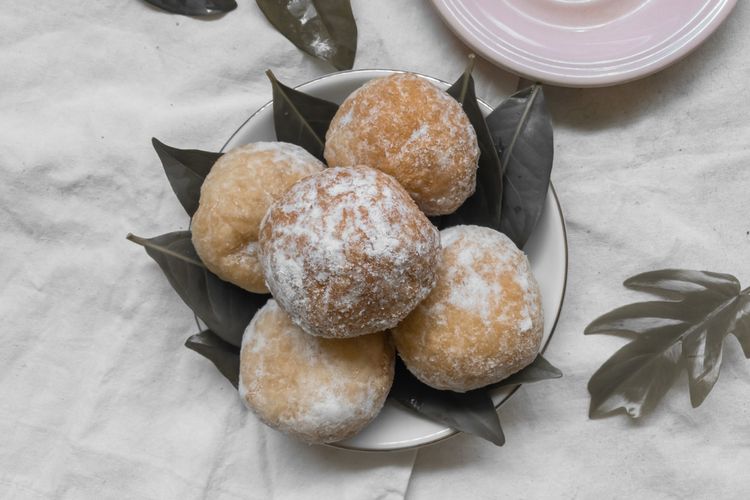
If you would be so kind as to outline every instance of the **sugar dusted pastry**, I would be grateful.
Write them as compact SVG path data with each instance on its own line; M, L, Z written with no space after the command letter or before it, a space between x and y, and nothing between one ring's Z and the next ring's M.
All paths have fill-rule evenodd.
M303 330L314 335L340 338L356 336L384 330L397 325L434 287L440 251L439 233L394 178L377 170L366 167L328 168L327 170L299 181L269 210L261 225L260 240L261 265L269 288L280 305Z
M454 212L475 190L477 164L479 153L476 134L468 118L457 101L424 78L408 73L402 73L372 80L351 94L342 104L330 125L326 136L325 157L329 166L369 165L395 177L427 215L440 215Z
M543 316L540 292L525 255L504 235L491 229L477 226L456 226L441 231L443 250L437 284L430 294L405 320L392 330L398 352L408 369L423 382L435 388L464 392L500 381L532 362L539 350L543 332Z
M192 241L203 263L219 277L251 292L268 293L258 261L258 233L261 220L270 205L298 180L324 169L324 165L301 147L287 143L275 142L260 142L246 145L227 152L214 165L202 185L199 207L192 220Z
M309 335L296 326L274 300L270 301L258 312L244 333L241 352L239 391L244 402L263 422L276 429L310 443L324 443L338 441L354 435L376 417L383 405L393 381L395 352L388 334L378 333L347 339L326 339Z

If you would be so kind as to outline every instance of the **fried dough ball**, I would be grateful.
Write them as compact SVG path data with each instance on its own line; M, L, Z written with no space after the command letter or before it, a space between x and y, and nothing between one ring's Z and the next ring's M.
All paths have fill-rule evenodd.
M380 171L366 167L331 168L298 182L270 208L261 225L260 240L261 265L269 288L281 306L302 329L311 334L325 337L344 338L381 331L397 325L434 287L440 251L439 233L395 179Z
M400 182L426 215L439 215L453 213L475 190L477 166L479 151L476 134L467 116L457 101L424 78L408 73L400 73L370 81L354 92L342 103L327 132L324 156L329 166L367 165L392 175Z
M436 287L402 323L392 330L398 352L407 367L418 379L435 388L463 392L498 382L531 363L539 351L543 333L543 314L539 287L532 273L526 256L503 234L488 228L475 226L456 226L441 231L443 251Z
M393 381L395 354L391 339L384 332L347 339L325 339L309 335L296 326L273 299L258 312L244 333L240 358L239 392L246 405L267 425L310 443L326 443L345 439L357 433L378 415L384 403Z
M257 142L233 149L217 160L202 185L199 206L192 220L192 241L199 256L208 269L221 278L251 292L268 293L258 260L258 235L260 223L270 205L283 194L297 181L323 169L324 165L301 147L287 143L275 142Z

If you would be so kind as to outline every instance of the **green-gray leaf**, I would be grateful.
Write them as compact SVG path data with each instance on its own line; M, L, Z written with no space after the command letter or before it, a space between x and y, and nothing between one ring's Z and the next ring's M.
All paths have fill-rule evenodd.
M532 383L545 380L558 378L562 377L562 372L548 361L539 353L532 363L518 372L495 384L491 385L484 389L492 389L516 385Z
M240 360L239 356L240 352L239 348L222 340L220 337L210 330L205 330L188 338L185 344L185 346L210 360L220 372L236 388L238 388Z
M255 0L265 16L278 31L301 50L312 56L328 62L339 70L352 69L357 47L357 28L349 0Z
M732 330L732 334L736 337L740 344L747 359L750 359L750 289L746 289L742 293L739 304L738 304L736 321Z
M672 269L665 269L640 274L625 280L624 285L629 288L647 292L668 298L679 299L696 294L714 293L725 298L736 296L740 289L740 285L736 278L730 275L703 271Z
M702 271L667 269L640 274L625 281L626 286L676 300L645 302L621 307L602 316L587 326L585 333L631 333L637 337L613 355L594 375L589 384L592 417L604 416L623 407L632 417L639 417L644 410L653 407L670 387L678 370L680 358L688 370L691 403L694 407L701 405L719 377L724 337L733 332L745 349L747 344L750 309L745 291L740 292L739 282L733 276Z
M549 185L554 153L552 125L541 85L534 85L509 97L487 117L487 123L495 145L501 153L501 170L504 175L502 201L502 218L499 229L515 242L519 248L523 248L537 224L543 210Z
M483 389L461 393L437 390L424 384L414 377L406 368L401 360L397 358L395 379L389 396L408 408L426 416L431 419L447 425L463 432L474 434L495 444L501 446L505 443L505 439L496 409L488 392Z
M591 378L588 387L591 397L591 401L589 414L591 418L603 417L623 408L631 417L639 418L643 411L653 408L671 386L679 370L680 347L678 342L684 330L678 324L655 329L640 336L617 351Z
M173 13L192 16L201 16L221 14L234 10L237 6L235 0L147 0L145 1L159 8Z
M270 70L266 72L272 84L273 96L274 125L277 140L294 144L302 147L322 161L325 141L325 136L331 121L338 110L338 105L334 103L308 95L286 86L277 80Z
M434 220L440 228L464 224L472 224L485 226L500 230L501 220L503 185L503 178L501 164L486 121L477 102L473 78L471 74L475 60L473 54L463 75L446 91L461 104L476 133L480 150L475 193L470 197L453 213Z
M152 138L152 144L160 159L169 182L178 199L189 216L193 215L199 206L200 190L205 178L218 158L222 157L222 153L216 153L197 150L182 150L165 145L156 138Z
M172 287L197 316L203 320L209 328L225 341L238 347L241 343L242 334L257 310L264 305L269 296L251 293L220 279L204 267L193 247L190 231L179 231L148 239L141 238L133 235L128 235L128 239L145 247L147 254L155 260L167 278Z

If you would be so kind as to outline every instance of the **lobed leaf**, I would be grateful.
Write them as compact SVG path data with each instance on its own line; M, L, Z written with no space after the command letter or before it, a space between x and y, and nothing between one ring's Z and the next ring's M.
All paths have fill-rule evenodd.
M507 235L520 249L524 246L533 232L542 214L549 185L554 153L552 123L541 86L535 85L511 95L486 118L493 143L501 153L501 171L503 176L502 213L499 230Z
M144 0L154 6L173 13L192 16L197 16L214 15L229 12L237 8L236 0Z
M277 80L270 70L266 73L272 84L273 96L274 125L277 140L294 144L302 147L322 161L324 161L325 136L331 121L338 110L338 104L314 97L286 86Z
M178 231L147 239L128 234L128 239L145 247L147 254L155 260L167 278L170 284L186 304L220 338L234 346L240 346L243 333L256 311L265 304L269 296L251 293L222 280L205 268L201 262L192 244L190 231Z
M237 389L239 381L240 357L240 348L225 341L210 330L205 330L197 334L193 335L186 340L185 346L211 361L225 378Z
M639 418L643 411L652 408L659 401L672 385L679 370L680 348L678 341L685 329L680 325L667 325L643 334L617 351L590 379L588 387L591 397L589 416L593 418L604 417L623 408L631 417Z
M644 409L654 406L671 385L678 370L678 362L684 363L687 368L691 402L695 408L703 402L717 381L720 373L724 338L732 332L737 336L747 356L750 352L750 301L746 291L740 292L739 282L733 276L702 271L666 269L641 274L624 281L627 287L681 300L644 302L624 306L602 316L588 326L584 333L632 333L637 335L635 339L615 353L592 377L589 384L592 417L604 416L623 407L631 417L639 417Z
M352 69L357 47L357 28L349 0L256 0L259 7L271 24L284 36L302 51L329 63L339 70Z
M206 177L214 164L223 154L196 150L182 150L168 146L157 139L152 137L152 144L160 159L169 182L178 199L190 217L198 210L201 187Z
M740 289L740 285L736 278L730 275L703 271L672 269L664 269L640 274L625 280L624 285L631 289L643 291L670 298L686 298L696 295L703 295L708 291L725 298L736 296Z
M471 123L476 133L480 151L477 174L476 191L454 213L438 218L433 219L441 228L464 224L472 224L490 227L500 231L501 221L503 186L503 178L500 160L487 123L477 101L473 79L471 75L475 59L471 54L465 73L446 91L461 104Z

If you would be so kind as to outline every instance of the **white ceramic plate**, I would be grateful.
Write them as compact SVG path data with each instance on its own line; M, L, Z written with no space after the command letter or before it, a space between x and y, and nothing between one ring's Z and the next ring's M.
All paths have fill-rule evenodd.
M586 87L614 85L649 75L680 59L702 43L727 18L737 0L431 0L437 10L454 33L477 52L489 60L529 79L563 86Z
M541 219L525 249L530 260L532 269L541 288L545 324L543 346L546 346L553 331L562 306L567 274L567 245L564 221L558 200L554 189L550 189ZM427 419L389 400L382 412L371 424L355 437L332 445L337 447L365 451L388 451L408 449L433 443L455 435L458 431ZM299 86L299 90L339 104L352 92L371 79L388 75L395 72L388 70L357 70L332 74ZM270 101L255 113L234 133L223 147L222 151L251 142L276 140L273 123L273 110ZM493 401L499 407L517 388L503 388L493 394ZM447 89L450 84L431 78L425 77L441 88ZM486 104L480 102L484 113L489 113L492 109Z

